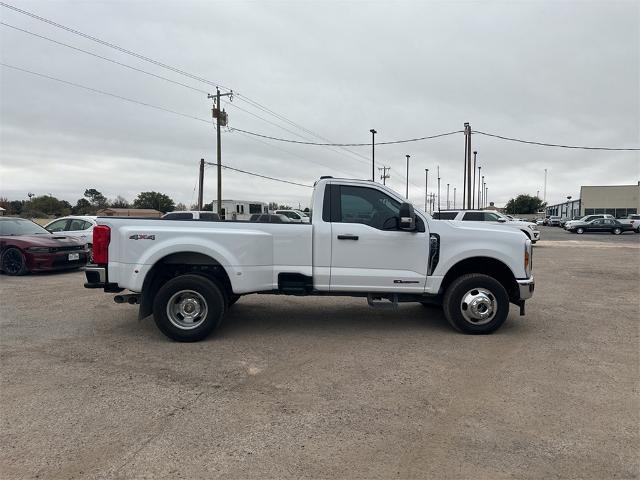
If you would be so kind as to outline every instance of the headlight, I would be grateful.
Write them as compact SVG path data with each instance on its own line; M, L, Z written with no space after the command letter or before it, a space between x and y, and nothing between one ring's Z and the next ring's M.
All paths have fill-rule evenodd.
M48 253L50 252L50 248L48 247L28 247L26 250L31 253Z
M532 264L532 253L531 242L528 238L525 242L524 257L524 268L527 278L531 276Z
M528 226L530 229L535 231L536 229L537 231L537 226L534 224L529 224Z

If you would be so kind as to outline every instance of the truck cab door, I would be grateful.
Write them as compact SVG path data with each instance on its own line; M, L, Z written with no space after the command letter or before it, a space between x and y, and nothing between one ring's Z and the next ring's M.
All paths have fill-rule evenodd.
M373 187L341 185L331 185L331 254L330 291L391 292L422 293L425 287L429 254L429 233L422 218L416 215L416 231L399 230L397 220L401 203L383 191Z

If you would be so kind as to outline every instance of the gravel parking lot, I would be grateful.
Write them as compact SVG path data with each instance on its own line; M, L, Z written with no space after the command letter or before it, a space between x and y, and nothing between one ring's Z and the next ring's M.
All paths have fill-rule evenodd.
M248 296L237 302L216 336L197 344L175 344L160 334L150 318L138 322L136 307L114 304L111 295L82 288L83 272L0 278L2 383L1 394L0 470L2 478L139 478L143 477L212 478L348 477L353 478L637 478L640 473L638 454L640 443L639 361L640 235L571 235L559 229L543 228L543 239L534 249L535 296L527 305L527 316L519 317L514 306L505 326L493 336L473 337L453 332L439 310L404 304L398 311L370 310L363 299Z

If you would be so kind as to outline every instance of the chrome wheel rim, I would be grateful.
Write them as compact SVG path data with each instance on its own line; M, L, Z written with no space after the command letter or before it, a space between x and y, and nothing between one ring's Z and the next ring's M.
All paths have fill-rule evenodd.
M496 314L497 310L497 303L494 295L488 290L484 288L475 288L470 290L462 296L460 307L462 315L466 321L474 325L484 325L492 321Z
M201 325L206 319L208 311L207 302L201 294L192 290L181 290L171 296L167 304L166 312L171 324L180 329L185 330L189 330L194 329Z

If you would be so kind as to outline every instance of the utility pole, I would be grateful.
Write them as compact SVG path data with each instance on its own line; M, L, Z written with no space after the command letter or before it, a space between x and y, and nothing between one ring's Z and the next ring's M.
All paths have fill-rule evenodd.
M472 179L471 164L471 128L469 122L465 123L466 141L467 141L466 148L467 167L466 170L467 175L466 180L466 208L471 210L472 206L472 187L471 183Z
M438 174L437 181L437 193L438 201L437 199L438 206L438 210L440 213L440 197L441 199L440 192L440 179L441 181L439 170L439 166L438 164L437 171L437 176Z
M481 195L482 199L481 202L481 206L483 209L486 205L485 204L485 200L484 191L486 184L484 180L485 176L483 174L482 179L482 190Z
M544 172L544 189L543 198L543 202L546 203L547 185L547 170L545 167Z
M488 206L489 206L488 197L488 187L485 186L485 201L487 205Z
M374 129L370 129L370 133L372 134L372 181L376 182L375 181L375 134L378 132Z
M386 179L390 178L390 176L387 172L389 171L391 167L388 167L384 166L382 167L377 167L379 168L377 169L382 171L382 173L380 177L383 182L383 185L386 185Z
M233 96L233 92L231 91L227 93L221 94L219 88L216 86L216 96L208 94L207 99L216 99L212 111L212 116L216 121L217 153L217 213L222 219L222 175L221 152L221 126L226 126L228 123L227 113L221 109L221 97L228 96L231 100Z
M447 183L447 194L446 198L447 210L451 209L450 208L450 202L449 197L450 185L451 184Z
M197 210L202 212L203 206L203 187L204 173L205 163L203 157L200 161L199 173L198 190Z
M466 121L464 124L464 138L465 142L464 151L464 158L463 181L463 191L462 208L465 209L466 201L466 194L467 186L466 188L467 172L467 142L468 128L467 128L469 124Z
M408 194L409 172L409 161L410 155L407 154L406 157L407 166L406 171L406 193L405 198L409 199L408 198Z
M425 212L427 212L428 193L428 173L429 169L425 169Z
M480 182L481 174L481 166L478 166L478 181L477 200L477 207L480 208L481 204L481 186Z
M454 187L453 192L453 208L455 211L456 207L456 187Z
M475 208L475 195L476 175L476 167L477 163L476 161L477 151L473 151L473 173L472 194L472 208Z

